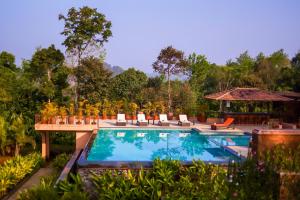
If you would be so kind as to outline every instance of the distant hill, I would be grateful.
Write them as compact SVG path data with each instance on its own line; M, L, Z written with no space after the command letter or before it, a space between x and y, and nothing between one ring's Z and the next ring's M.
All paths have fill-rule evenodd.
M107 63L104 63L104 67L109 70L113 72L113 76L115 76L122 73L123 71L124 73L124 69L119 66L113 66Z

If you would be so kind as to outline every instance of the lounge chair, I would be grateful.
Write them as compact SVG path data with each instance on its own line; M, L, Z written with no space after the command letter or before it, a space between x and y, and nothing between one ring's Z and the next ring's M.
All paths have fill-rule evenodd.
M233 124L234 120L234 118L227 118L225 122L221 124L212 124L211 127L212 130L217 130L219 128L228 128Z
M125 114L117 114L117 118L116 125L119 126L126 126L127 122L125 119Z
M163 126L169 126L170 124L167 118L167 115L165 114L160 114L159 116L159 120L158 125Z
M148 126L148 122L145 118L145 114L138 114L137 117L137 125L140 126Z
M191 123L190 122L189 120L188 122L187 115L179 115L179 118L178 125L183 126L190 126Z

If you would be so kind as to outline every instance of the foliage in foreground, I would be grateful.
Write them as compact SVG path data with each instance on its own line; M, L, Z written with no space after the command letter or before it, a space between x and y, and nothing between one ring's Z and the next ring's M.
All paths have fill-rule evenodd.
M50 179L45 178L41 180L40 185L34 187L30 189L25 190L21 193L20 194L18 198L20 200L55 200L85 200L89 199L87 193L83 191L83 184L79 175L75 175L71 174L70 182L66 181L63 181L58 184L55 188L54 185L55 181L52 176Z
M217 199L250 200L254 199L259 200L269 200L278 199L280 182L278 172L300 172L300 146L295 149L286 148L285 146L279 145L274 148L271 152L267 152L259 161L254 157L240 163L232 162L227 167L218 165L206 164L201 161L196 161L190 166L183 166L179 161L159 160L154 160L154 165L152 170L131 170L120 172L111 170L107 170L100 175L96 174L92 174L92 180L93 188L88 188L92 193L87 193L84 189L84 185L79 175L71 175L70 181L65 181L61 182L54 188L51 183L43 183L39 186L28 190L20 195L20 199L24 200L35 199L101 199L125 199L123 200L146 199L156 200L165 199L202 199L206 200ZM290 191L289 195L289 199L298 198L300 190L300 181L294 181L292 185L287 185Z
M61 171L67 163L69 161L70 157L71 156L65 153L61 153L63 154L59 154L58 157L57 155L53 161L53 166L57 171Z
M291 184L287 183L283 180L280 181L279 172L300 172L300 145L296 148L288 148L283 145L276 145L272 150L267 152L263 155L260 155L260 159L258 160L255 158L248 159L244 162L240 163L230 163L228 170L229 199L267 199L271 200L274 199L278 199L280 185L285 185L288 189L292 199L296 197L300 191L300 187L296 188L295 185L300 185L300 181L295 181Z
M196 199L225 199L228 191L226 178L227 174L225 169L222 167L217 165L205 164L200 161L194 162L190 167L183 167L179 161L166 161L156 160L152 171L141 170L137 173L132 173L129 169L128 173L116 176L117 171L108 171L101 175L93 175L92 179L97 191L97 195L98 199Z
M7 161L2 165L0 167L0 198L2 197L11 189L18 183L31 173L42 164L42 158L40 154L38 153L33 153L23 157L21 156L17 156Z

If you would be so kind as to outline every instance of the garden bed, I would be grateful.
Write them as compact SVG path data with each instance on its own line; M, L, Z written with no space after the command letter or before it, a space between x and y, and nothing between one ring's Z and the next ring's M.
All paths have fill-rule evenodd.
M40 154L36 153L33 153L26 156L18 156L6 161L3 165L0 166L0 175L1 179L0 186L0 198L3 198L10 193L8 192L12 190L21 186L27 178L28 178L33 174L39 169L42 163L42 159Z

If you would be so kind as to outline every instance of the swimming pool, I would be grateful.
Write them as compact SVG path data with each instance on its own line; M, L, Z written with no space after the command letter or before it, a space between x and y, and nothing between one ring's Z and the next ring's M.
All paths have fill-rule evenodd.
M88 149L84 153L85 158L80 158L79 164L83 165L92 164L104 164L113 165L118 164L120 165L137 162L150 164L156 158L178 160L188 163L194 160L201 160L205 162L218 163L227 163L231 160L239 160L239 157L231 153L224 148L222 142L228 140L240 144L246 145L248 139L249 144L249 136L241 136L235 137L232 135L204 135L193 129L145 129L101 129L96 136Z

